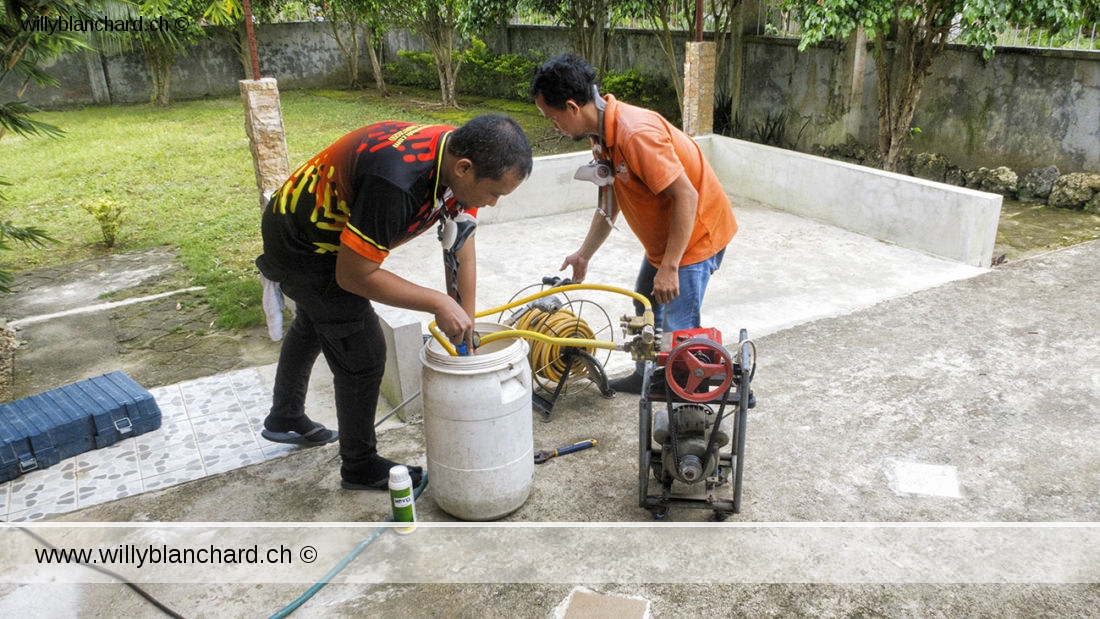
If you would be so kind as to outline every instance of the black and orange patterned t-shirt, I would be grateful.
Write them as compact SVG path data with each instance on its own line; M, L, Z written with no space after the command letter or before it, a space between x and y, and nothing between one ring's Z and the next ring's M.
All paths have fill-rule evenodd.
M347 134L299 167L273 196L263 214L264 256L287 268L315 270L332 266L341 243L370 260L381 263L392 249L429 229L446 209L453 216L460 208L447 187L439 185L439 170L447 138L454 129L445 125L424 125L387 121L367 126ZM475 215L477 209L466 209Z

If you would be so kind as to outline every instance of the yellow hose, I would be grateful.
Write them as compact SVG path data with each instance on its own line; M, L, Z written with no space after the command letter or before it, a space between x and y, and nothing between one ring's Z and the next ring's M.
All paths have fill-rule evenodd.
M534 300L555 294L575 290L596 290L615 293L632 297L643 305L647 324L653 325L652 305L648 298L637 292L621 288L599 284L585 284L570 284L547 289L501 306L475 313L475 318L496 314L515 307L529 303ZM521 337L538 341L557 346L588 347L614 350L618 347L613 343L594 339L552 337L535 331L514 329L487 334L481 337L480 346L499 339ZM458 356L457 350L438 328L436 322L432 321L429 325L429 332L451 356Z
M517 330L533 331L549 335L555 338L585 339L590 340L595 337L591 328L583 319L564 309L550 313L533 306L515 322ZM554 391L554 386L561 382L568 365L562 356L562 346L536 341L530 346L529 359L536 382L547 391ZM587 369L582 363L579 367L571 369L571 375L579 377L587 375ZM578 346L590 354L594 353L594 346Z

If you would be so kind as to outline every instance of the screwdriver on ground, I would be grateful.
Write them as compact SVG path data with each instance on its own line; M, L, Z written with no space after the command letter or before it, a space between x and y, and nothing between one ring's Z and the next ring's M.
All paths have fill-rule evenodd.
M540 450L534 453L534 460L536 464L542 463L554 457L571 453L585 449L596 445L597 441L593 439L583 441L553 450Z

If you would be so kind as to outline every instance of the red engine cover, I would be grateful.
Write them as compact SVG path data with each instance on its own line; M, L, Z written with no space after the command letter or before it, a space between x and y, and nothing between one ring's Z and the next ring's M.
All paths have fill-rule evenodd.
M684 341L699 338L709 340L721 346L722 342L721 332L717 329L712 327L702 327L690 329L680 330L672 332L672 337L671 344L668 349L658 354L658 366L662 367L666 365L668 356L675 347Z

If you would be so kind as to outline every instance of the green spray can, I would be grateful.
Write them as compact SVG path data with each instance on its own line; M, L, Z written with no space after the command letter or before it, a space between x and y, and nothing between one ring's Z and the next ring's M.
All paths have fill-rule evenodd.
M407 527L395 527L395 531L400 534L409 534L415 529L416 516L415 511L415 500L410 475L408 469L405 465L397 465L390 468L388 485L390 493L392 513L394 522L411 524Z

